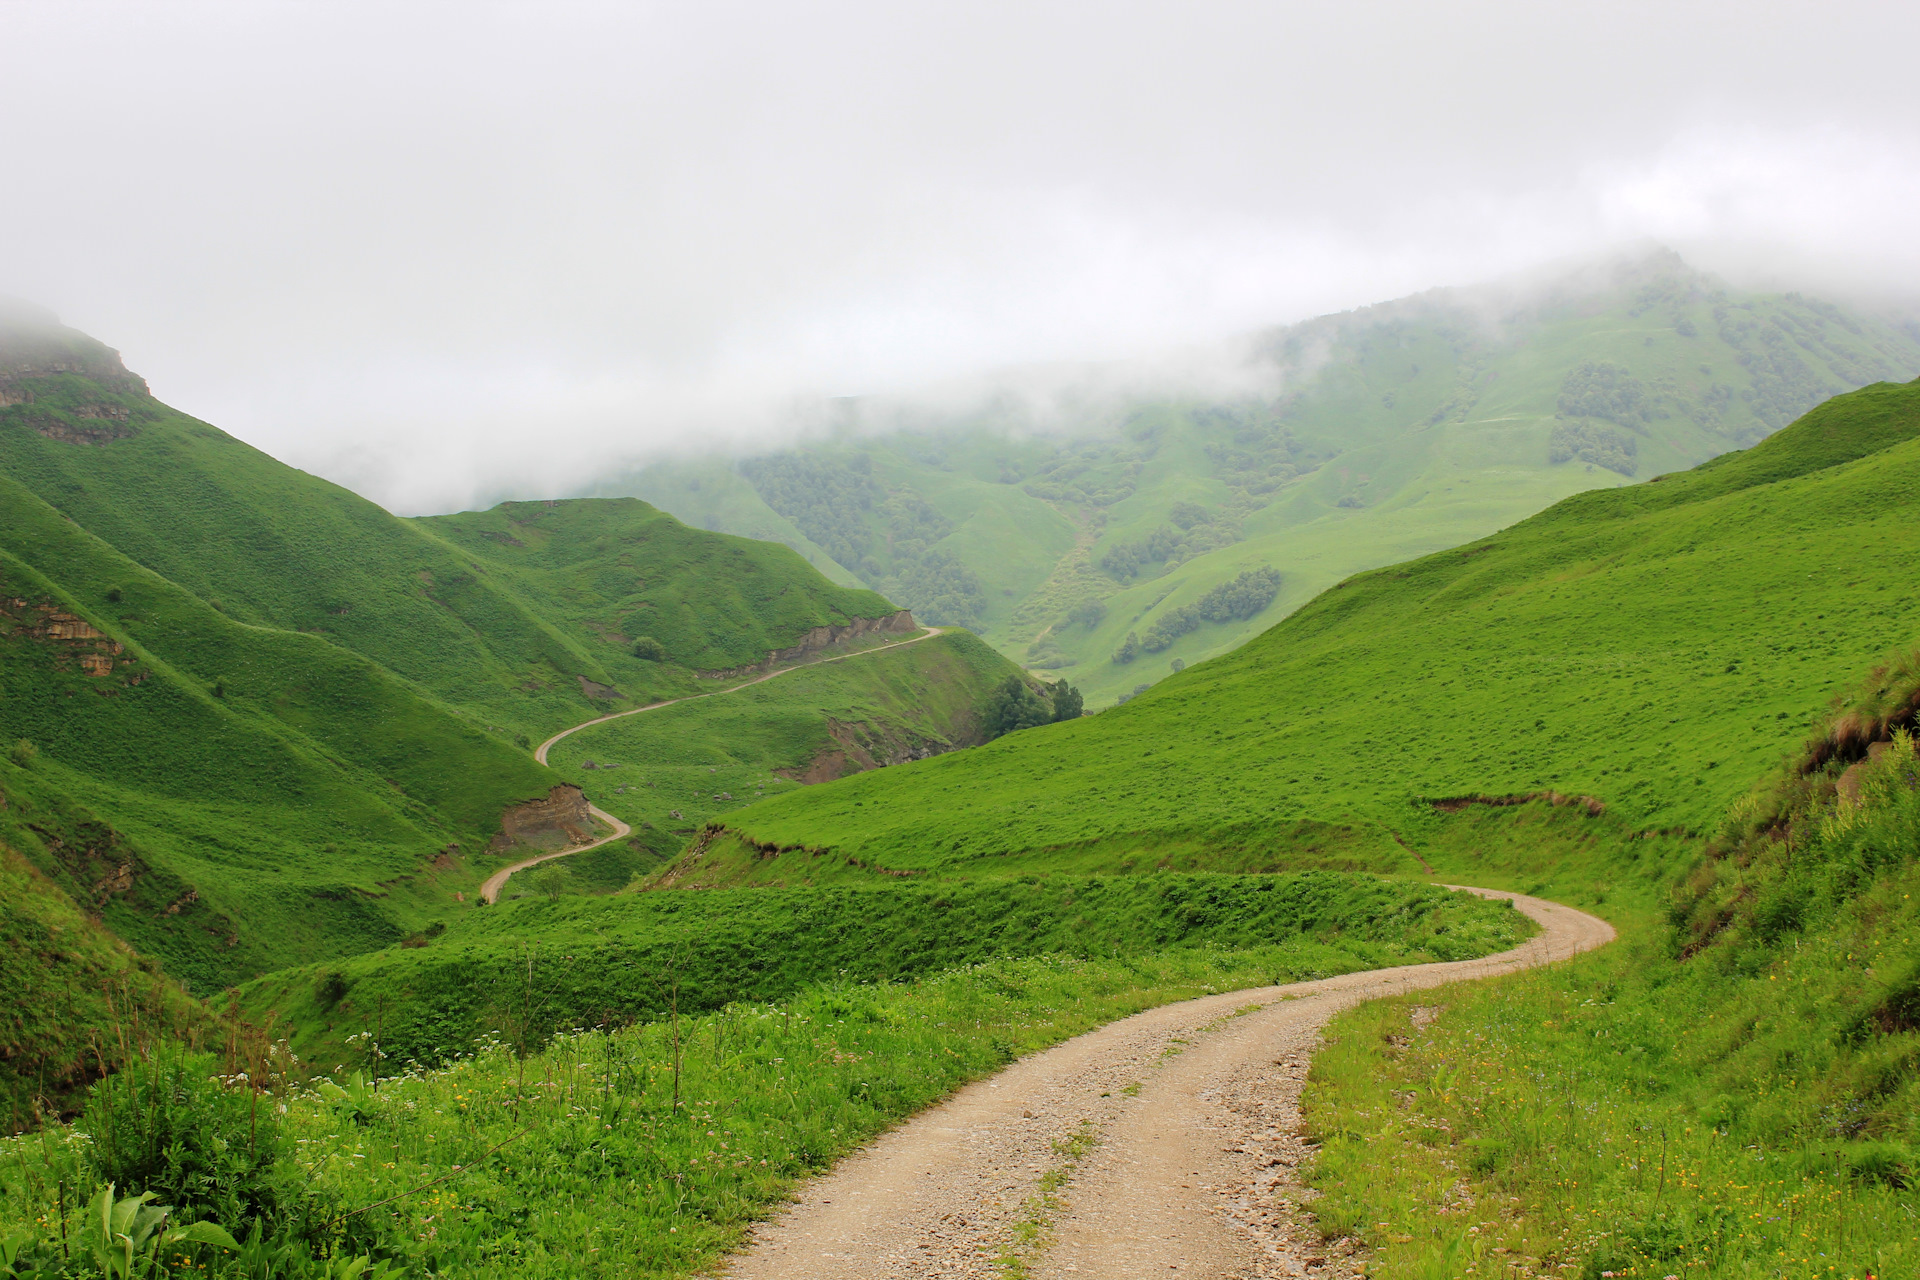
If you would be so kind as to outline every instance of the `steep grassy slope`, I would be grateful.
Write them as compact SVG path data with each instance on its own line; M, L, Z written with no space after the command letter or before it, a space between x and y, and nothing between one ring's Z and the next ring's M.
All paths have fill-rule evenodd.
M1240 650L1177 675L1137 701L1095 717L1013 735L979 749L770 800L728 818L730 828L766 846L809 845L892 869L1018 868L1025 857L1094 869L1130 852L1247 846L1284 867L1294 823L1343 824L1352 847L1404 866L1394 833L1417 844L1434 815L1423 799L1552 791L1595 797L1633 826L1705 828L1803 733L1808 710L1920 623L1920 593L1910 573L1920 542L1911 514L1920 480L1920 385L1879 385L1835 399L1762 445L1699 470L1622 490L1583 494L1492 538L1345 582Z
M240 622L317 635L353 650L484 723L537 738L590 715L597 704L585 682L643 700L690 685L685 667L737 665L794 642L810 628L889 614L893 608L871 592L835 588L788 551L690 530L638 502L535 504L432 521L400 520L355 494L282 463L152 398L109 348L44 316L0 315L0 475L10 478L137 563L170 580ZM618 629L636 608L660 611L669 662L635 660ZM701 621L688 616L688 599L701 601Z
M1498 877L1527 874L1556 896L1593 897L1596 880L1612 889L1603 909L1623 928L1622 942L1559 967L1446 993L1444 1016L1409 1020L1409 1000L1383 1001L1345 1015L1333 1025L1305 1100L1309 1125L1326 1144L1314 1181L1330 1194L1315 1205L1323 1231L1358 1234L1377 1249L1378 1275L1459 1273L1489 1262L1541 1271L1567 1266L1584 1275L1901 1275L1920 1265L1920 1240L1911 1229L1920 1181L1920 863L1920 795L1911 726L1920 653L1876 669L1820 717L1813 737L1731 810L1708 841L1642 840L1609 818L1593 821L1539 805L1464 810L1447 820L1429 855Z
M75 905L74 899L14 847L45 838L25 825L36 820L43 831L60 828L59 815L44 811L22 791L18 771L0 764L7 805L0 813L0 988L8 993L0 1014L0 1108L6 1133L30 1127L39 1115L58 1115L72 1106L80 1089L106 1066L121 1066L131 1046L154 1034L190 1039L212 1027L214 1019Z
M498 831L503 806L547 792L553 776L514 747L453 715L383 668L317 637L243 624L115 551L6 479L0 481L0 741L30 743L32 773L50 806L64 800L84 808L101 827L103 848L127 842L126 869L102 871L127 909L107 913L117 932L202 990L294 960L381 944L409 931L475 874L464 861Z
M636 500L531 504L429 521L401 521L354 495L282 464L154 400L113 351L51 318L9 305L0 317L0 743L28 742L44 804L82 810L99 838L25 843L37 863L125 938L201 991L286 963L382 946L444 915L486 870L476 860L511 804L545 795L557 779L523 750L537 738L626 702L711 690L697 669L736 666L895 614L877 594L831 585L787 548L692 530ZM663 648L645 660L632 650L635 636L649 633Z
M1152 399L1105 389L1099 372L1027 396L1014 387L984 409L955 414L877 401L845 404L842 434L796 452L724 466L708 463L661 467L598 490L636 493L693 521L788 540L822 565L823 554L931 621L970 625L1019 662L1065 675L1102 703L1239 644L1350 574L1477 539L1574 493L1693 465L1780 428L1832 393L1920 371L1920 334L1798 295L1741 295L1658 252L1620 267L1430 294L1310 322L1263 337L1238 383L1261 391ZM1221 617L1188 628L1176 612L1242 572L1266 566L1282 572L1279 594L1251 617ZM1164 636L1131 661L1115 662L1130 633L1144 638Z
M810 630L892 615L896 608L872 591L838 588L825 583L790 549L778 543L698 531L640 501L625 499L506 503L489 510L412 521L485 566L492 579L569 634L599 639L602 659L623 687L642 691L680 689L657 662L643 662L629 653L632 639L645 634L662 643L670 666L718 671L762 661L770 651L793 645Z

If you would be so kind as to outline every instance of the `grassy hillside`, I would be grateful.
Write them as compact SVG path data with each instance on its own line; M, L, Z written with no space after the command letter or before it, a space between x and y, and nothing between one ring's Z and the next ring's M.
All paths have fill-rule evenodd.
M1265 841L1277 866L1288 859L1268 838L1301 823L1335 824L1396 863L1438 817L1422 800L1549 791L1593 797L1634 827L1703 829L1804 734L1808 712L1920 623L1920 595L1909 570L1920 544L1910 513L1920 476L1920 385L1880 385L1837 398L1763 444L1690 473L1576 497L1489 539L1344 582L1240 650L1177 675L1136 701L1082 721L1026 731L968 753L863 776L826 790L776 797L728 818L728 827L765 845L810 845L890 869L1016 868L1035 855L1094 870L1131 849Z
M683 689L669 669L722 670L762 661L770 650L791 646L811 629L893 614L895 607L873 591L835 587L821 580L794 551L778 543L698 531L636 499L504 503L488 511L424 518L412 522L485 567L489 578L569 634L599 640L601 658L620 685L638 694ZM633 658L630 644L640 635L651 636L665 648L665 665Z
M413 976L460 1003L498 961L494 1030L444 1071L392 1075L367 1036L354 1040L355 1059L387 1078L352 1069L257 1112L258 1131L279 1144L284 1216L271 1241L246 1244L273 1257L274 1275L338 1277L371 1255L405 1273L569 1278L610 1268L625 1276L703 1275L805 1177L967 1082L1110 1020L1174 1000L1266 983L1279 975L1349 972L1425 939L1468 954L1505 942L1525 920L1489 902L1335 876L1345 883L1170 886L1164 902L1146 885L1082 885L1078 904L1062 903L1055 886L990 893L954 905L953 925L984 927L970 943L988 955L1003 912L1015 913L1015 933L1061 936L1064 915L1204 932L1194 913L1263 900L1280 935L1239 951L1204 944L1088 960L1066 955L987 960L902 981L852 982L837 974L780 999L626 1025L622 1010L659 1007L658 964L631 971L649 912L685 913L721 932L701 945L702 960L752 945L743 922L780 930L798 946L793 971L841 957L862 966L859 940L891 946L864 906L880 895L806 895L812 928L794 930L770 895L657 894L504 919L550 925L585 964L495 945L466 976L438 965L430 947ZM0 1249L52 1271L60 1265L62 1239L88 1231L81 1207L103 1180L89 1144L33 1138L0 1141ZM406 952L358 970L334 1010L364 1000L378 1013L382 983L403 978ZM966 940L928 928L924 901L907 893L885 923L956 955ZM205 1250L197 1269L210 1276L258 1275L258 1263ZM232 1137L255 1147L245 1097L220 1099L239 1120ZM596 1025L539 1043L539 1032L578 1013ZM598 989L615 1007L569 1010L564 999ZM388 1014L420 1008L406 984L394 983ZM1011 1226L1023 1209L1013 1202L999 1216ZM608 964L624 983L601 982ZM1003 1264L1020 1260L1011 1239Z
M833 586L786 548L693 530L636 500L531 504L427 521L404 521L153 400L111 349L44 316L8 309L0 325L0 744L23 742L41 804L88 814L86 839L22 836L21 852L126 940L199 991L270 968L386 945L446 916L489 869L480 857L508 805L544 795L559 779L528 757L530 742L615 706L713 688L696 671L755 662L818 631L891 616L895 609L875 593ZM633 652L642 633L662 646L647 659Z
M1109 390L1098 372L1030 397L1013 388L983 409L954 414L883 402L848 402L839 436L794 452L742 462L663 465L598 491L636 493L697 523L787 540L824 568L836 563L928 620L972 626L1016 661L1068 677L1101 704L1238 645L1353 573L1473 541L1582 490L1626 484L1754 443L1831 395L1881 379L1908 379L1920 371L1920 334L1798 295L1742 295L1658 252L1634 263L1473 289L1446 290L1318 320L1262 337L1241 380L1261 392L1148 399ZM1281 584L1248 615L1189 616L1208 592L1260 568L1278 570ZM1130 661L1116 661L1131 633L1145 644Z
M686 668L739 665L797 640L808 629L894 611L873 592L836 588L786 550L691 530L639 502L526 504L432 520L401 520L341 487L299 471L151 398L110 348L52 321L10 314L0 322L0 364L26 370L0 386L0 472L132 560L243 623L317 635L362 655L481 722L537 738L591 715L598 703L582 680L642 701L691 684ZM634 659L620 629L643 611L669 650L665 664Z
M321 638L238 623L187 591L126 559L7 480L0 483L0 741L14 743L49 805L67 801L91 813L108 845L126 842L130 862L109 917L117 932L201 990L262 969L395 940L438 911L478 873L467 861L498 831L504 805L547 792L553 776L513 746L463 720L376 665Z
M813 664L722 695L692 700L599 725L561 740L547 757L560 776L581 786L594 802L636 828L650 846L675 854L703 823L751 803L758 795L780 793L853 773L941 753L981 741L978 712L993 688L1018 669L969 632L953 631L851 659ZM569 872L589 876L588 870L569 863Z
M0 1057L8 1066L0 1075L0 1105L7 1133L31 1127L38 1118L72 1110L80 1092L103 1068L124 1064L131 1046L154 1034L194 1039L214 1026L214 1018L99 924L85 916L68 893L15 848L24 839L39 843L51 829L72 838L61 819L28 799L16 770L0 767L7 805L0 813L0 983L9 994L0 1018Z

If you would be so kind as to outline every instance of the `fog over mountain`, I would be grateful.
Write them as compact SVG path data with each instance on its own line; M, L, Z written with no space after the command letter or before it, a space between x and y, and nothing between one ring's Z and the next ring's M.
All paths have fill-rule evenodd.
M843 2L804 5L10 4L0 7L9 198L0 202L0 292L32 299L118 347L161 397L404 513L585 489L596 473L644 457L776 442L804 429L821 397L956 385L1007 366L1113 360L1204 348L1255 328L1657 239L1743 287L1798 287L1867 302L1920 297L1920 252L1909 227L1920 198L1920 93L1909 71L1920 11L1890 4L980 4L938 7Z

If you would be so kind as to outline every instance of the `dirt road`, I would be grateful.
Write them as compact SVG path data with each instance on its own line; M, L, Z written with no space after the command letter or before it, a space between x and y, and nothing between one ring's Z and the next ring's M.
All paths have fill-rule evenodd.
M929 627L916 636L814 663L802 663L776 670L732 686L707 693L663 701L592 719L561 731L540 744L534 753L538 764L547 765L549 749L564 738L592 726L685 702L718 696L767 681L796 670L863 657L904 645L922 641L944 632L947 628ZM479 891L481 898L489 903L496 902L508 879L516 872L543 862L584 852L631 834L631 827L591 803L589 808L594 817L614 827L613 833L591 842L527 859L497 871L484 882Z
M1053 1243L1026 1259L1034 1277L1348 1277L1356 1268L1348 1250L1323 1245L1306 1217L1296 1166L1312 1152L1296 1135L1300 1091L1320 1030L1336 1012L1371 998L1506 973L1568 957L1612 940L1612 926L1584 912L1521 895L1469 888L1487 897L1510 898L1543 929L1521 948L1477 960L1379 970L1315 982L1235 992L1169 1005L1125 1019L1023 1060L902 1125L804 1188L791 1211L760 1229L724 1272L732 1280L845 1280L888 1277L999 1277L998 1261L1035 1214L1043 1178L1068 1176L1047 1232Z
M612 833L590 842L532 857L499 870L485 880L479 890L480 898L489 903L495 903L508 878L516 872L546 861L585 852L630 834L631 827L595 805L589 804L588 809L595 818L612 826Z
M686 702L715 697L770 680L797 670L855 659L904 645L920 642L945 632L950 628L926 627L920 635L814 663L800 663L773 671L735 685L708 693L667 700L595 718L561 731L539 745L535 752L535 759L544 766L550 748L563 739L592 726Z

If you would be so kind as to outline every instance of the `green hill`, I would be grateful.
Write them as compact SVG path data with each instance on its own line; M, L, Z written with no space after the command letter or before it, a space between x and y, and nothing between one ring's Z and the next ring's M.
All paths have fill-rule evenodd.
M885 616L895 608L872 592L834 587L786 549L695 531L637 501L515 504L460 516L405 521L338 486L293 468L151 398L110 349L47 318L12 314L0 319L0 364L15 370L0 388L0 471L129 558L244 623L312 634L360 654L485 724L540 737L594 713L590 685L642 701L692 687L686 668L741 665L796 641L811 628ZM666 664L636 660L622 630L639 612L669 651Z
M1438 798L1554 792L1598 798L1615 817L1639 827L1703 830L1804 735L1808 713L1920 623L1920 593L1909 572L1920 543L1909 514L1920 476L1920 384L1880 384L1833 400L1757 447L1651 483L1578 495L1489 539L1345 581L1239 650L1176 675L1139 699L1086 720L1018 733L976 750L770 800L728 817L729 829L763 846L819 846L888 869L1014 868L1033 858L1086 868L1244 845L1273 865L1287 865L1291 831L1333 832L1360 856L1406 865L1395 835L1417 843Z
M0 743L18 743L46 804L88 813L88 841L24 839L18 851L131 944L200 991L264 970L385 945L444 918L489 869L483 856L510 805L544 796L560 779L529 758L530 743L607 710L713 689L700 672L762 663L776 650L799 656L904 619L878 594L832 585L786 547L694 530L636 500L512 504L483 513L405 521L154 400L113 350L31 309L9 303L0 317Z
M1089 371L1027 395L1015 385L966 414L880 400L841 403L840 433L799 450L728 464L710 461L654 467L597 490L635 493L698 524L787 541L827 573L839 568L935 622L971 626L1017 662L1069 678L1102 704L1164 678L1172 667L1227 652L1353 573L1479 539L1572 494L1692 466L1779 429L1827 397L1874 381L1920 374L1920 333L1799 295L1741 294L1660 251L1629 263L1471 289L1441 290L1261 335L1237 381L1261 392L1148 398L1107 388L1127 383L1126 371ZM1237 609L1204 606L1207 594L1257 570L1278 570L1279 587ZM1114 661L1138 637L1131 661Z

